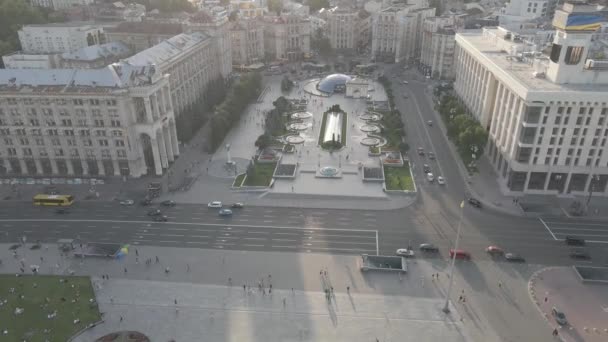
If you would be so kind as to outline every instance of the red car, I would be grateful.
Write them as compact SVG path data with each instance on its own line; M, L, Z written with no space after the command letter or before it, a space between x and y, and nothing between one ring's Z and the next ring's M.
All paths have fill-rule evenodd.
M450 249L449 254L451 259L452 258L466 260L470 260L471 258L471 254L466 251L462 250L458 250Z
M486 252L492 256L500 256L504 255L504 252L500 247L491 245L493 246L488 246L485 250Z

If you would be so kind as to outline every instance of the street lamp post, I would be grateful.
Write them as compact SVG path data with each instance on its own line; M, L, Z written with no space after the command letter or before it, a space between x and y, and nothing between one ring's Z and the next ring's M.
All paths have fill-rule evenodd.
M455 252L458 248L462 223L465 202L463 200L460 205L460 216L458 224L457 233L455 242L454 247L454 253L452 253L452 257L450 269L448 290L446 294L444 306L442 310L446 314L450 312L449 305L449 298L450 294L453 284L453 279L454 279L453 275L455 264L456 253Z

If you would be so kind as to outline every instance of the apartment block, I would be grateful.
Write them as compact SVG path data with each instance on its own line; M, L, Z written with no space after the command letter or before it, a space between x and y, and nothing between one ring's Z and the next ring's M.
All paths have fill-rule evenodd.
M28 54L53 54L74 51L88 46L105 43L106 39L104 33L104 29L99 25L83 22L76 22L72 23L60 23L27 25L18 31L18 35L23 53Z

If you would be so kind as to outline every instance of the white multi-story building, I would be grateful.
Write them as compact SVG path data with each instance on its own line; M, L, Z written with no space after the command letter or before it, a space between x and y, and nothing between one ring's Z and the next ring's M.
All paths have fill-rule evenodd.
M27 25L17 32L21 45L23 53L30 54L53 54L74 51L88 46L105 43L105 39L103 27L88 23L55 23L51 24L43 24Z
M500 26L512 30L518 30L528 22L534 19L546 17L550 18L554 11L557 0L509 0L500 11L498 17Z
M556 32L549 54L545 55L513 33L501 28L487 28L480 32L466 32L457 34L455 91L472 114L490 134L485 152L497 172L502 190L513 194L529 193L533 194L590 193L607 196L608 167L608 61L592 59L591 38L608 13L599 11L596 6L567 3L556 14L553 22Z
M255 19L243 20L245 19L231 23L230 29L232 49L231 52L233 66L248 66L257 63L263 62L264 58L264 27L261 21Z
M335 8L328 10L326 14L327 26L327 34L330 43L333 49L342 50L352 50L356 49L356 22L358 17L358 13L355 9L344 7L335 7Z
M221 7L215 7L209 10L200 11L193 15L186 24L186 28L188 32L202 32L206 35L211 37L212 41L213 51L215 55L216 68L220 73L223 78L227 78L232 72L232 47L230 39L230 30L227 11Z
M159 44L163 41L180 34L184 31L181 24L167 23L160 23L145 21L143 22L122 22L114 27L110 27L105 30L106 37L108 42L121 42L126 44L135 52L139 52L147 49Z
M423 26L420 62L428 68L427 73L431 75L435 78L450 79L454 78L454 72L453 65L455 44L455 33L464 28L464 21L459 16L451 15L428 18L424 21Z
M55 10L60 10L65 9L76 6L84 6L92 4L95 0L30 0L30 2L33 6L37 6L42 7L51 8Z
M287 13L283 13L279 16L268 16L264 18L265 30L265 39L264 37L266 58L272 60L292 60L290 61L300 60L305 56L310 54L310 24L308 19L300 16Z
M134 66L124 63L117 63L101 69L54 69L48 70L0 69L0 174L31 176L129 176L138 177L148 173L161 175L179 153L168 75L163 75L155 66Z
M422 1L398 7L389 7L381 10L373 15L372 24L372 54L376 60L388 60L396 62L417 60L420 56L420 52L422 36L422 24L426 18L435 16L435 8L429 8L427 2Z
M126 59L125 63L136 66L154 65L161 73L169 75L171 95L175 116L178 117L186 109L200 99L210 82L221 77L219 64L212 41L209 37L199 32L179 34L150 48L140 52Z

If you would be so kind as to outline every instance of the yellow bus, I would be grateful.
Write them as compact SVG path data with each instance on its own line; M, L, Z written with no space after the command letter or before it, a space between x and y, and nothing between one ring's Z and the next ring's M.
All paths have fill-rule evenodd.
M33 197L33 205L54 206L71 206L74 201L74 197L71 195L55 195L39 194Z

